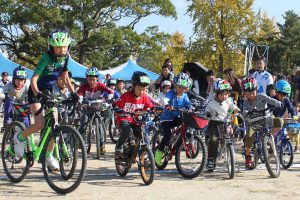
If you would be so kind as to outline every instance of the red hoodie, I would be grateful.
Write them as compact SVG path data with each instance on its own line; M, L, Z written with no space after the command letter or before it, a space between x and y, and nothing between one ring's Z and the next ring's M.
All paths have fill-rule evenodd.
M98 81L94 87L90 87L88 83L86 83L81 86L78 91L77 90L78 95L82 96L88 99L98 99L102 97L103 92L107 92L109 94L114 94L113 90L109 89L106 85Z

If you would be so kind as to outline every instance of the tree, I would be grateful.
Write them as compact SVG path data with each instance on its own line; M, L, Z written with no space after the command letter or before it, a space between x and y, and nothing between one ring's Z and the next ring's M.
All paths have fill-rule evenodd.
M76 44L72 49L72 54L81 63L85 63L94 65L111 66L111 64L120 63L127 59L129 54L141 51L142 48L135 49L133 48L142 46L135 41L143 41L145 34L138 35L134 30L135 25L143 18L153 14L176 18L176 13L174 5L168 0L101 0L85 0L81 1L73 0L45 0L41 1L27 0L8 0L0 5L0 45L4 45L10 53L16 55L17 58L26 62L32 65L36 65L37 59L46 48L47 44L46 39L49 32L54 28L66 28L70 30L71 35L75 38ZM123 27L119 27L115 24L122 19L126 19L127 23ZM115 56L118 52L121 53L127 52L127 54Z
M191 0L191 3L188 8L188 12L192 17L194 24L194 32L197 39L192 43L191 48L193 54L189 56L189 59L197 59L206 66L213 69L217 69L222 74L224 67L229 67L234 68L240 72L241 72L241 65L243 64L243 60L241 42L244 39L248 38L253 34L255 29L254 14L252 7L254 0Z
M294 67L299 66L300 66L300 18L297 14L292 11L287 11L285 14L284 18L285 20L284 24L278 24L280 30L281 36L279 42L278 48L280 49L281 57L280 55L281 61L279 64L281 68L284 72L290 72Z

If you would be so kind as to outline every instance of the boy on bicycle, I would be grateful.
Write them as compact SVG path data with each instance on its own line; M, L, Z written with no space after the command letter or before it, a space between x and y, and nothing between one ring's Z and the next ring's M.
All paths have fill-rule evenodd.
M142 110L146 111L154 107L148 98L146 91L148 86L150 85L150 79L146 73L139 71L135 71L133 74L131 79L133 87L132 91L125 92L116 102L116 107L130 113L134 112L138 110ZM118 115L116 121L117 124L120 130L120 138L119 138L115 148L116 157L123 157L123 150L122 146L129 137L132 145L134 145L133 132L138 132L142 131L142 127L135 124L133 117L128 115L129 116Z
M36 116L37 111L41 108L41 104L45 102L47 99L51 98L48 94L52 94L53 87L58 77L62 77L73 98L77 100L78 96L74 91L70 80L68 76L68 59L70 47L72 40L70 36L67 31L61 30L54 30L49 34L48 39L48 51L43 54L33 75L31 79L31 83L28 92L28 100L32 114L34 118L34 123L21 133L15 134L14 139L14 151L18 156L22 156L24 153L24 143L27 137L36 132L40 130L44 127L44 118L42 113ZM57 161L52 154L54 145L48 149L46 156L46 161L47 165L50 170L59 170L59 165Z
M228 116L234 112L235 114L239 112L239 108L233 103L232 99L228 98L230 94L232 88L229 82L225 80L218 80L214 83L212 88L215 96L208 104L204 112L209 116L211 116L208 126L208 134L209 138L208 143L208 156L207 169L214 170L215 166L215 162L217 158L218 152L218 139L220 134L218 129L219 125L223 125L225 120Z
M18 67L14 69L12 82L9 83L4 86L3 91L6 95L6 97L4 105L4 127L11 122L13 107L13 103L18 103L25 104L26 102L27 95L28 91L28 87L25 84L27 76L27 72L23 66L18 66ZM27 117L23 117L23 122L27 128L29 125L29 118Z
M256 80L251 77L247 77L249 78L245 78L242 82L242 87L245 94L245 98L243 102L243 105L242 110L244 113L249 112L254 110L259 111L260 111L264 110L268 108L268 104L276 107L280 107L281 106L281 102L268 96L264 94L258 94L257 91L257 87ZM249 169L253 169L254 166L251 155L251 148L255 138L254 130L251 128L250 124L247 124L247 133L246 137L244 141L245 147L245 166ZM271 122L273 122L270 113L265 113L270 116L269 117ZM276 125L276 120L275 123Z
M162 158L164 153L164 149L165 147L168 143L172 134L171 129L177 126L181 125L182 121L180 117L180 111L170 111L173 107L176 109L182 109L189 108L191 107L191 103L186 93L190 87L191 85L191 81L190 77L186 74L182 72L181 71L174 79L174 84L175 88L167 93L164 99L165 107L164 111L160 118L163 132L164 135L160 144L158 148L155 153L155 161L158 166L162 165Z
M86 83L81 86L77 92L79 96L83 96L85 99L94 100L102 98L104 92L108 93L108 99L112 99L114 94L113 90L109 89L106 85L98 81L98 78L100 74L98 69L96 67L92 67L88 69L87 68L86 74L87 82L89 83ZM87 134L86 132L88 124L89 118L89 113L85 112L82 118L81 119L81 125L79 129L79 131L81 134L83 138L87 145ZM105 149L104 138L102 133L100 136L100 155L104 155L106 151Z

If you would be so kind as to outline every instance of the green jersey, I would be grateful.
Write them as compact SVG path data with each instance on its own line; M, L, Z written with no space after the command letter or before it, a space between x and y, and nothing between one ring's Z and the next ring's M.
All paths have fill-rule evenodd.
M45 52L42 56L34 73L39 75L39 78L37 84L40 90L41 89L45 89L52 90L53 86L56 82L57 78L60 76L63 71L68 71L67 63L68 61L68 57L62 62L58 62L55 57L50 54L51 53Z

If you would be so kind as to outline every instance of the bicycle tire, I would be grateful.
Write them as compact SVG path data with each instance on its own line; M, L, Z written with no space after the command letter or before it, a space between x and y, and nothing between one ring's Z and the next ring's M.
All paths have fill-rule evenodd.
M87 134L86 138L87 136L87 142L86 140L87 144L86 145L87 149L87 153L90 153L92 144L92 131L91 133L92 129L92 127L90 124L87 132L86 134Z
M149 185L153 182L155 174L155 162L154 158L153 153L149 147L143 146L141 150L141 152L139 156L139 168L142 179L145 184L145 185ZM148 169L150 170L150 174L147 174ZM145 155L146 153L147 155L147 156ZM146 162L147 161L149 162Z
M265 159L265 163L267 170L269 174L272 178L276 178L279 177L280 173L280 162L278 157L277 152L274 141L273 136L269 134L265 134L263 138L263 146L262 150L263 152L263 156ZM275 164L275 168L273 170L272 168L270 158L273 154Z
M95 139L96 141L96 158L99 159L100 159L100 127L99 120L98 118L94 118L95 131L96 135Z
M107 139L107 135L105 127L105 122L101 120L100 127L100 137L103 133L103 146L105 144Z
M235 157L234 148L232 144L228 144L226 147L225 151L226 151L225 161L227 166L228 174L230 179L233 179L235 175Z
M45 178L49 186L56 192L62 194L66 194L74 191L79 186L83 179L86 171L87 154L85 148L79 148L85 145L83 140L80 134L72 127L67 125L63 125L55 128L55 130L51 132L46 140L43 152L42 161L42 170ZM72 164L69 174L68 179L66 179L65 174L49 172L48 168L46 164L46 155L49 145L53 144L53 141L56 146L58 151L57 152L55 147L53 154L55 156L59 156L65 163L66 167L68 166L69 162L76 158L76 166ZM65 142L65 138L71 137L76 142L72 144L74 145L67 148L68 152L74 150L73 154L66 155L64 145L68 147L68 143ZM68 156L74 155L75 152L76 157L72 158L68 158ZM63 170L60 166L60 172L67 169L64 166ZM66 184L66 187L62 187L63 184ZM55 180L58 175L57 181Z
M200 175L203 171L206 163L207 157L207 150L206 146L202 140L198 137L196 136L192 136L192 137L187 145L188 149L185 148L185 144L181 138L179 142L176 149L175 160L176 167L180 175L181 175L185 178L191 179L196 177ZM183 153L183 158L188 158L188 165L191 161L191 159L197 159L201 155L200 160L195 162L196 165L195 168L189 169L186 170L184 166L185 165L182 160L180 154Z
M2 148L1 154L3 167L5 172L7 176L12 182L17 183L21 182L25 178L29 171L30 167L30 163L26 157L22 157L20 158L14 155L10 155L10 154L7 149L8 148L12 148L12 152L13 150L14 141L13 138L15 133L13 132L18 131L24 131L26 126L22 123L17 121L13 121L5 131L3 135L1 148ZM17 176L13 175L12 169L16 169L15 164L20 164L23 162L25 162L24 168L22 165L21 173ZM8 166L8 162L11 160L12 162L12 166ZM26 150L28 153L28 149L25 148L25 156L26 154ZM15 130L16 126L19 129ZM27 138L25 142L28 142Z
M280 162L284 169L287 169L292 165L294 157L294 153L292 144L290 140L286 140L285 142L284 140L280 148ZM283 158L286 154L286 153L288 154L289 158L287 163L286 163L284 158ZM285 151L286 148L288 152Z
M159 136L162 136L161 132L159 131L155 133L152 139L152 151L155 156L155 151L157 150L162 138ZM163 161L161 165L158 165L155 161L155 165L158 170L162 170L165 169L165 168L168 164L169 159L167 155L166 156L166 152L163 157ZM166 151L166 149L170 147L166 146L165 149L165 153Z
M127 174L129 170L129 167L127 161L125 159L117 158L115 160L115 164L117 172L121 177L125 177Z
M120 133L117 127L115 127L117 126L113 127L112 120L110 120L109 125L109 135L112 142L112 143L116 144L120 136Z

